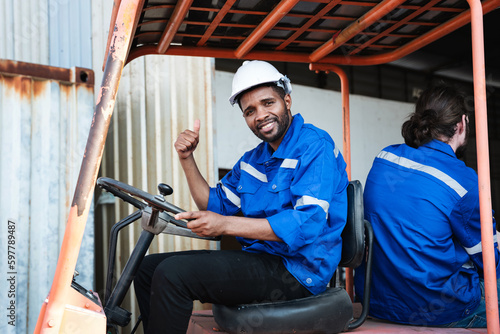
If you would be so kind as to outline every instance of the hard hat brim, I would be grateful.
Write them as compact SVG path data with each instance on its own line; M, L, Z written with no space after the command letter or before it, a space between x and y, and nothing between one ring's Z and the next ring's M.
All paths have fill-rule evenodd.
M238 98L240 94L255 87L262 85L276 83L275 81L269 81L267 82L262 82L253 86L248 87L244 89L242 89L233 94L229 99L230 104L233 106L238 102Z

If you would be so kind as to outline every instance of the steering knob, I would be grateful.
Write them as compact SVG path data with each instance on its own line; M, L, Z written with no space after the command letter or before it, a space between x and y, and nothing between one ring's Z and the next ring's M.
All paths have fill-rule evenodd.
M159 185L158 183L158 189L161 195L162 194L163 196L167 196L172 194L173 193L173 189L168 185L164 183L160 183Z

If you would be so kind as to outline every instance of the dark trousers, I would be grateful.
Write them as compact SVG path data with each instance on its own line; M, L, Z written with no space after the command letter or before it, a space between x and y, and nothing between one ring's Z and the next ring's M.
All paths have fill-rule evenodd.
M284 266L280 257L267 254L255 254L237 250L217 251L202 250L155 254L145 257L134 280L134 286L144 324L145 333L185 334L187 329L193 306L193 301L198 300L204 303L231 305L268 301L288 300L310 296L310 292L293 277Z

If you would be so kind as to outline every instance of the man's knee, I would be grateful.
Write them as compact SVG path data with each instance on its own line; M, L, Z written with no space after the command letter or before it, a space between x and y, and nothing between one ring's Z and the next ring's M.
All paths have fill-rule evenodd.
M184 284L189 280L190 274L190 262L184 257L173 256L164 260L157 266L152 278L153 284L157 283L163 285L176 286L180 286Z

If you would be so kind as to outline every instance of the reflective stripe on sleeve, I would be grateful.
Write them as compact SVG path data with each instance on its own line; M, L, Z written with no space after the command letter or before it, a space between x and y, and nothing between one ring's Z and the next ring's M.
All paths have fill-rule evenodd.
M260 172L248 163L241 161L240 166L240 168L241 170L246 172L257 179L263 182L268 182L267 177L266 175Z
M236 207L241 208L241 201L239 197L226 187L223 184L221 185L224 192L229 201L235 205Z
M308 205L317 205L321 207L325 212L328 216L329 203L326 201L309 196L305 195L298 200L294 208L295 209L296 209L301 206Z
M404 167L422 172L432 176L443 182L456 192L460 197L462 197L467 194L467 190L461 186L458 182L445 173L433 167L424 165L406 158L398 156L392 153L384 151L381 151L377 157L391 162L403 167Z
M464 248L469 255L472 255L477 254L482 252L482 244L480 241L479 243L475 245L472 247L464 247Z
M471 247L464 247L464 248L469 255L474 255L482 252L482 242L479 242L479 243ZM496 230L493 238L494 243L497 243L497 237Z

